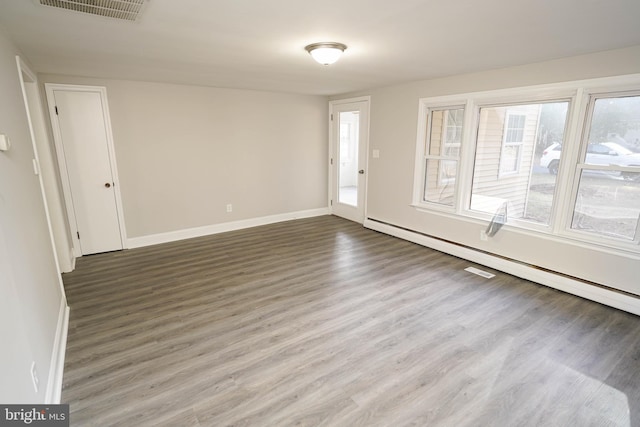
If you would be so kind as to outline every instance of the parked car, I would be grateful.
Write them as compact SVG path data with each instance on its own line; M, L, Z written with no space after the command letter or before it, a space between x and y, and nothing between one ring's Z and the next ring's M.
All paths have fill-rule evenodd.
M547 168L551 174L557 174L559 165L559 161L562 147L560 143L554 142L544 150L542 156L540 160L540 166Z
M592 143L587 147L586 164L599 165L640 166L640 153L635 153L625 147L613 142L605 142L601 143ZM540 162L540 166L548 168L550 174L557 174L558 170L562 146L560 143L555 142L544 150ZM626 179L630 179L636 180L640 179L640 172L622 172L621 176Z

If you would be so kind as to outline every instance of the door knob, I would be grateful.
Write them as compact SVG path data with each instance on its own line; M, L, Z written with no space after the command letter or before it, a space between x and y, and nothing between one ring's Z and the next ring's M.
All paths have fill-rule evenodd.
M105 183L104 185L106 188L110 188L111 187L111 183L107 183L109 182Z
M364 169L362 169L357 172L360 174L364 174Z

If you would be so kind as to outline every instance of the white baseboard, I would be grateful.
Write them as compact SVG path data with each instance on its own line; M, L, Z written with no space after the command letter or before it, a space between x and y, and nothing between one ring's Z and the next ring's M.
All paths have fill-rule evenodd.
M63 383L63 376L69 321L69 308L66 303L64 296L61 300L56 332L52 353L45 399L45 404L59 404L61 400L62 387Z
M127 239L127 248L135 248L170 242L215 234L242 229L292 220L331 214L328 208L315 209L288 213L268 216L224 223L192 228L157 234L131 238Z
M364 223L364 227L390 235L427 247L461 258L528 280L628 312L640 315L640 297L635 297L628 294L600 287L581 281L506 259L434 238L415 232L373 220L367 219Z

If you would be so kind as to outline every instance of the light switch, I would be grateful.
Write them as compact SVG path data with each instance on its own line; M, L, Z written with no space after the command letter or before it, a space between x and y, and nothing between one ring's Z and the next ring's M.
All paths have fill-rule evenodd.
M0 151L5 151L9 150L11 144L10 143L9 137L3 134L0 134Z
M375 158L379 158L380 154L380 151L378 149L374 149L373 151L372 149L372 157Z

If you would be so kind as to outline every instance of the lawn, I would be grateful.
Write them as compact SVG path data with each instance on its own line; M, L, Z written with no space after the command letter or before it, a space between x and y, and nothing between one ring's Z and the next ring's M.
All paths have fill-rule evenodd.
M625 180L618 176L590 173L584 173L581 179L576 206L571 225L573 229L589 231L599 234L633 240L635 235L640 213L640 182ZM540 171L532 175L526 210L524 219L545 224L549 222L556 176Z

